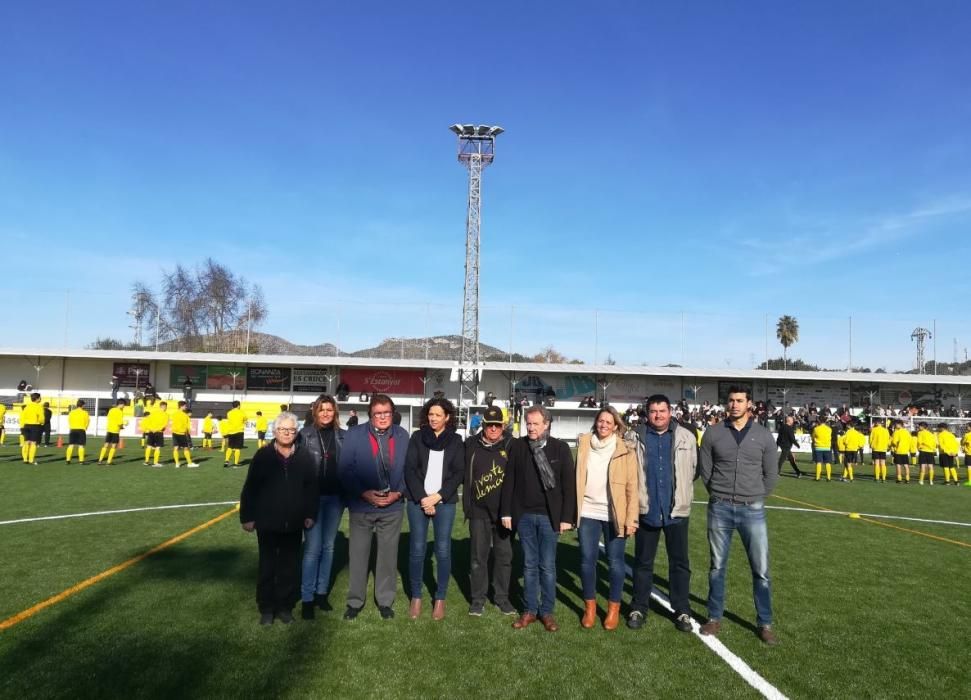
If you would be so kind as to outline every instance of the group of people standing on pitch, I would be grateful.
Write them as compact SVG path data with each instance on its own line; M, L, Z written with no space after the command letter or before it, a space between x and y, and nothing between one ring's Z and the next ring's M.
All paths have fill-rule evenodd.
M273 441L256 451L239 500L242 529L257 532L259 547L257 598L261 624L293 622L292 607L300 599L302 619L313 620L317 610L330 611L335 542L345 507L349 511L348 588L344 620L357 619L366 603L372 549L375 545L374 597L381 618L394 618L398 544L405 516L409 523L408 614L413 620L422 617L428 533L431 528L436 569L432 591L431 619L444 620L452 562L452 536L460 497L469 532L470 564L469 616L484 615L492 586L492 604L520 630L538 621L549 633L560 629L554 613L557 590L557 547L563 533L577 529L584 608L580 623L586 629L597 625L597 562L602 547L607 555L609 584L604 629L614 630L620 622L627 539L634 537L633 593L626 623L633 630L645 625L653 590L653 564L663 534L669 559L670 605L677 630L693 630L689 601L688 527L695 479L700 477L709 492L708 537L711 554L707 621L699 628L702 635L720 632L728 555L733 532L738 529L751 566L759 638L774 645L764 501L777 481L776 450L772 435L752 418L750 390L734 387L729 392L727 419L705 433L699 449L695 434L674 421L669 398L657 394L647 400L648 422L629 432L619 413L609 405L598 410L591 431L579 436L576 462L568 444L550 435L551 411L538 404L524 410L526 437L515 439L506 431L499 407L486 408L479 432L464 440L456 431L457 411L448 399L433 398L422 406L419 429L411 435L393 422L394 402L385 394L370 397L367 423L341 430L336 400L323 394L314 402L302 427L295 413L281 412L273 426ZM523 553L522 606L518 610L510 597L514 537Z

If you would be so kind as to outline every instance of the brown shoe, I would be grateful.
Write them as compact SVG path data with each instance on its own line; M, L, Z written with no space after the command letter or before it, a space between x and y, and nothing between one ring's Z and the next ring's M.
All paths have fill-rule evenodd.
M548 614L540 617L540 621L541 621L544 627L547 632L555 632L559 630L559 627L552 614Z
M525 628L537 620L536 614L526 612L511 625L515 629L523 629Z
M596 600L584 600L585 605L584 614L581 620L581 626L587 629L591 628L595 625L597 609L596 606Z
M432 617L433 620L440 620L444 619L445 615L445 609L446 605L444 600L435 600L433 608Z
M769 646L775 646L779 644L779 641L773 632L771 626L766 625L758 628L758 638L764 643Z
M700 634L707 636L716 636L719 634L721 625L719 620L709 620L700 627Z
M422 607L422 598L412 598L410 603L409 614L412 619L416 619L420 616Z
M614 630L618 626L620 615L620 602L608 602L608 607L607 614L604 620L603 624L604 630Z

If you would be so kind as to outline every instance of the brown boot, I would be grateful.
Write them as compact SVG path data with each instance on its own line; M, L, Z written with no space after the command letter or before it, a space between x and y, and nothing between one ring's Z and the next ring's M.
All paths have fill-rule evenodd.
M614 630L618 626L620 614L620 602L608 602L607 614L604 620L603 624L604 630Z
M521 617L516 620L511 626L515 629L524 629L537 620L536 614L524 612Z
M411 600L409 612L411 619L416 619L421 615L422 602L422 598L412 598Z
M435 600L434 603L432 615L432 619L437 621L444 619L445 615L445 600Z
M584 614L581 621L581 626L587 629L591 628L595 625L596 619L596 600L584 600L585 605Z

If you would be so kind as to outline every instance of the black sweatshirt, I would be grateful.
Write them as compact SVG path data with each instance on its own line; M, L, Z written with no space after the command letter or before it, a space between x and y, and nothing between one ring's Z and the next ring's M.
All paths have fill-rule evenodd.
M306 449L298 447L289 458L284 458L271 443L258 450L251 462L240 498L240 519L242 523L255 522L257 530L286 533L302 530L305 519L316 518L319 499L316 470L312 457Z

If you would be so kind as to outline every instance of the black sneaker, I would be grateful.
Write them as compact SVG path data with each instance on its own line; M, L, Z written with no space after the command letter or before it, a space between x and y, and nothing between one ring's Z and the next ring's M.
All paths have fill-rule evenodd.
M387 620L394 618L394 613L393 609L389 606L379 606L379 612L382 619Z
M503 615L512 616L518 615L518 612L514 606L508 601L503 601L505 602L497 603L497 607Z
M274 615L271 613L261 613L259 624L262 625L272 625L274 620Z
M284 610L277 613L276 617L281 623L286 624L291 624L294 620L291 611L287 610Z
M475 617L481 617L484 612L484 605L480 603L473 603L469 609L469 615Z
M314 599L314 603L317 607L323 611L328 612L333 610L332 606L329 602L327 594L316 594Z
M636 630L642 628L644 625L646 620L646 616L642 611L634 610L628 616L626 624L628 628Z
M360 614L361 608L355 608L348 605L343 616L343 620L353 620Z
M223 467L227 469L231 466L229 462L225 462L223 466Z
M677 630L683 632L692 632L692 627L690 615L686 613L682 613L675 616L674 625Z
M303 620L315 620L315 607L313 602L303 602L301 608L301 616Z

